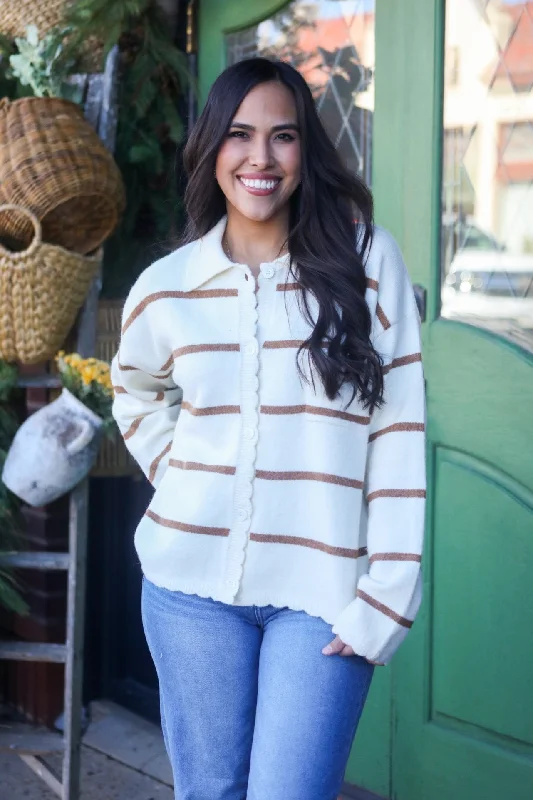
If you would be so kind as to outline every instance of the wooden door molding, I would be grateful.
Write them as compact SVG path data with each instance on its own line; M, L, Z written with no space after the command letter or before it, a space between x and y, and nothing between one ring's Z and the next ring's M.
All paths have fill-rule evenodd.
M225 34L232 32L257 24L278 11L288 4L289 0L253 0L247 3L237 0L202 0L199 5L199 90L200 108L204 105L210 87L218 75L222 72L226 65Z

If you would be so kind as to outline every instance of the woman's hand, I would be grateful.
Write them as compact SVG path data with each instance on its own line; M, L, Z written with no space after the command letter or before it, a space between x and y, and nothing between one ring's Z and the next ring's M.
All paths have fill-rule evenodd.
M334 655L339 655L344 657L356 655L353 649L342 641L338 635L337 635L333 641L322 650L322 653L327 656ZM372 664L376 666L382 666L384 664L366 659Z

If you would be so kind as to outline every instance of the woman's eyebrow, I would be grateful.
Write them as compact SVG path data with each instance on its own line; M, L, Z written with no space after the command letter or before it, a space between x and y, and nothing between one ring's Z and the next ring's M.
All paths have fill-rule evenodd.
M279 124L272 127L271 131L276 132L282 130L293 130L297 132L299 131L299 126L294 123L285 123L283 124ZM254 131L255 127L249 124L236 122L232 122L230 127L250 131Z

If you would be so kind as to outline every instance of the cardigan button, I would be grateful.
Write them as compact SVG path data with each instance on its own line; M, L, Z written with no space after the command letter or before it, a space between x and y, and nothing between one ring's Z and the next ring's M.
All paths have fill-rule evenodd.
M253 355L257 353L257 344L254 342L250 342L246 344L244 348L244 352L249 355Z
M275 271L273 267L271 266L266 266L262 273L265 277L271 279L274 275Z
M247 509L240 507L237 511L237 516L240 521L244 521L248 519L249 519L249 513Z
M255 429L251 427L245 427L243 430L243 434L246 439L250 440L254 439L255 435Z

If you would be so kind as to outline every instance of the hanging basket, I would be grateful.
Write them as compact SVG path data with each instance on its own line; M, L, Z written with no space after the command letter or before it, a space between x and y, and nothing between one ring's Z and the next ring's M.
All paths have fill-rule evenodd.
M91 257L83 256L43 242L41 227L37 218L28 210L12 205L2 205L0 209L0 359L10 362L18 361L24 364L37 363L51 359L61 347L75 321L77 313L100 266L101 252ZM29 245L17 241L4 226L5 219L11 220L17 217L33 227L33 238Z
M64 11L69 4L70 0L0 0L0 31L3 35L13 39L26 36L26 28L30 23L37 27L39 37L43 38L53 27L64 25ZM103 44L92 37L83 49L80 67L88 72L101 71L103 58Z
M41 37L45 35L50 29L60 24L63 20L63 15L67 0L0 0L0 31L6 36L12 38L24 36L26 31L26 26L31 23L36 26Z
M112 156L84 117L81 109L73 103L62 99L31 97L13 101L0 100L0 201L29 209L41 221L43 241L63 247L72 252L85 254L96 250L116 227L125 204L124 189L120 172ZM17 214L4 216L2 228L16 239L23 239L28 237L28 221Z

